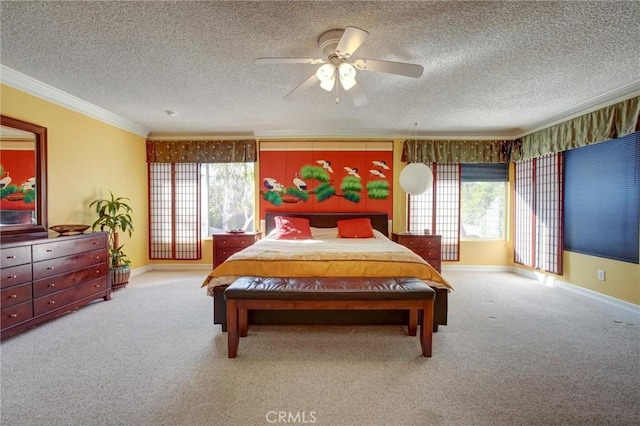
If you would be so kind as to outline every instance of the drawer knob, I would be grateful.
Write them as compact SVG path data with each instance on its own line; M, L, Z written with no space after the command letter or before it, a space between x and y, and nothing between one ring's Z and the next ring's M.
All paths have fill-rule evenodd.
M10 298L17 298L17 295L16 294L12 294L11 296L10 294Z
M14 259L17 257L13 255L10 255L5 257L8 259Z
M94 241L93 244L93 245L97 245L100 243L98 241Z
M100 288L102 286L100 284L96 284L95 286L96 288Z
M14 313L9 316L12 318L17 318L18 316L18 314L16 313Z
M8 278L6 279L13 279L17 278L17 275L11 275L6 277Z
M46 249L46 252L50 252L49 253L53 252L53 249Z
M47 285L49 286L47 287L55 287L55 283L51 283Z
M100 260L100 256L95 256L94 259L96 260Z
M52 305L55 304L55 300L52 300L47 303Z
M50 267L45 268L48 270L54 270L55 267L52 266Z

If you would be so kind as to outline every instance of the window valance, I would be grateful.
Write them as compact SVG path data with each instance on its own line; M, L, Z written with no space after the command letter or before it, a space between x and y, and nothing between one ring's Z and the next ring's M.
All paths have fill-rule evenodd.
M403 147L402 160L406 162L439 163L493 163L508 162L511 155L512 141L496 140L406 140Z
M147 152L147 162L152 163L221 163L244 162L257 162L257 140L202 140L190 141L174 140L176 141L154 140L148 139L146 144Z
M625 136L640 130L640 97L635 97L544 129L514 140L406 140L403 147L402 160L406 162L441 163L474 163L515 162L542 156Z
M640 97L635 97L550 127L527 135L519 139L519 149L512 150L511 161L519 161L589 145L600 142L625 136L640 130L639 114L640 110Z

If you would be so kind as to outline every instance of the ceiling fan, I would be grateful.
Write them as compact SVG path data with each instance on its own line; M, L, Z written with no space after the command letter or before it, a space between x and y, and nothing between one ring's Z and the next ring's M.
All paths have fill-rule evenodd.
M327 59L317 58L283 57L256 58L255 63L270 64L303 64L322 65L307 79L286 95L284 99L291 100L298 98L301 94L318 82L323 89L330 92L334 89L338 90L336 79L340 80L340 85L350 96L356 106L364 106L369 100L356 80L356 70L379 72L387 73L416 78L422 75L424 68L420 65L372 59L359 59L351 60L352 55L366 39L369 33L364 30L354 27L348 27L344 29L333 29L322 34L318 40L318 45Z

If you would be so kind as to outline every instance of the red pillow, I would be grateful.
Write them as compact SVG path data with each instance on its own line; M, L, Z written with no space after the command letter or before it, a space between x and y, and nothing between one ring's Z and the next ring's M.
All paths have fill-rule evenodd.
M374 238L373 230L371 224L370 218L359 218L357 219L346 219L337 221L338 231L339 238Z
M310 228L308 219L293 217L286 217L276 216L274 218L276 231L277 231L275 239L292 240L309 239L313 239Z

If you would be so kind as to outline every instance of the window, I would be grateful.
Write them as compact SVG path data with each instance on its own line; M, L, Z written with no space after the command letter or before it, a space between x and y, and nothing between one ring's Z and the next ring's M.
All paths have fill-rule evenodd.
M492 163L490 164L462 164L461 202L460 209L461 222L460 237L470 239L478 238L485 239L505 239L506 198L508 191L508 163Z
M214 232L237 228L254 230L254 163L222 163L208 164L186 163L149 163L150 229L150 259L187 259L192 260L201 258L201 238Z
M426 230L442 236L442 260L453 261L459 260L459 238L505 238L505 226L506 216L505 211L508 182L508 163L458 164L432 164L434 179L433 188L424 194L409 197L408 214L408 231L421 233Z
M563 206L563 153L556 153L516 163L515 170L515 212L514 259L516 263L557 274L562 274L562 228Z
M424 194L409 197L409 207L408 228L409 232L421 233L427 230L434 234L442 235L442 260L451 261L459 260L460 210L460 164L433 164L432 169L434 177L433 187Z
M201 258L200 217L199 165L195 163L149 163L149 186L150 210L149 214L150 230L149 254L151 259L187 259L192 260Z
M207 236L213 233L232 229L255 230L254 208L255 196L254 163L250 162L240 163L216 163L202 164L200 169L202 178L202 224L203 236Z

